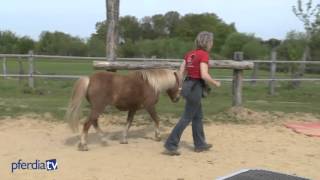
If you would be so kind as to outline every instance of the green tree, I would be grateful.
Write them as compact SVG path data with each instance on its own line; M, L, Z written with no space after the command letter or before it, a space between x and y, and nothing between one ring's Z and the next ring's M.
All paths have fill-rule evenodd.
M131 40L134 42L141 38L141 30L140 25L137 19L133 16L124 16L126 17L121 17L119 21L120 37L121 37L126 40Z
M97 36L91 36L88 40L87 42L88 56L100 57L104 57L106 54L105 47L105 43L104 39L97 38L99 37Z
M310 45L311 53L311 60L320 60L320 48L319 50L320 44L320 31L316 32L315 32L313 36L312 35Z
M96 32L92 34L92 36L96 36L98 39L102 39L104 42L106 38L106 34L107 26L106 21L101 21L103 22L97 22L95 26ZM104 43L105 45L105 42Z
M165 16L164 16L161 14L156 14L158 15L154 15L151 17L152 21L152 25L153 31L156 37L156 38L160 38L165 37L169 34L169 29L168 29L166 21Z
M164 16L166 24L166 27L171 38L172 37L174 36L174 32L176 27L180 20L180 14L178 12L174 11L170 11L168 12L164 15Z
M297 6L293 6L293 11L297 18L304 24L306 35L306 43L302 57L302 61L306 61L310 60L310 42L312 37L320 28L320 4L318 4L314 7L311 6L313 6L313 2L314 1L310 0L306 3L305 4L305 8L302 4L302 0L298 0L297 2ZM305 63L301 63L295 75L294 74L294 78L299 78L303 76L304 76L306 65ZM297 88L300 84L299 80L298 82L293 82L293 87Z
M227 38L224 45L223 46L221 52L222 55L229 58L233 58L233 56L234 52L238 51L242 51L245 44L246 44L251 41L255 40L255 39L254 35L247 34L243 33L239 33L235 32L235 33L230 34Z
M153 29L152 20L152 18L148 16L147 16L143 18L142 17L140 28L141 26L142 34L142 38L145 39L155 39L157 37Z
M87 51L85 42L81 39L80 38L71 36L71 35L56 31L57 32L52 32L54 33L46 31L41 33L39 43L38 41L37 50L38 53L54 55L60 55L79 56L83 56L87 55Z
M18 51L18 43L19 39L13 32L9 31L0 31L0 53L17 53Z
M303 54L306 43L305 34L300 32L292 31L288 33L287 34L286 39L281 43L277 49L278 55L278 59L293 60L300 60L300 59ZM295 64L287 64L289 65L285 65L284 69L285 69L292 74L293 77L297 69L299 67Z
M260 40L255 39L248 42L242 47L242 51L244 52L245 59L252 59L250 60L261 59L259 58L263 59L267 57L268 55L269 50L266 46L262 44L261 40Z
M226 38L232 33L236 32L234 25L233 23L229 25L224 22L216 15L212 13L206 13L202 14L188 14L182 17L178 24L177 25L174 32L175 36L182 38L186 40L193 41L197 34L202 31L206 31L213 32L214 34L214 46L213 51L216 52L220 52L222 46L225 42Z
M179 38L166 38L162 39L157 39L153 40L147 39L139 41L135 44L135 52L136 50L135 56L140 57L149 57L155 56L158 58L179 58L179 59L183 58L186 52L190 50L193 46L193 42L191 41L186 41L182 40Z
M25 54L29 52L29 50L34 50L35 46L35 44L36 44L34 40L33 40L29 37L27 36L23 36L25 37L19 38L18 43L18 52L22 54Z

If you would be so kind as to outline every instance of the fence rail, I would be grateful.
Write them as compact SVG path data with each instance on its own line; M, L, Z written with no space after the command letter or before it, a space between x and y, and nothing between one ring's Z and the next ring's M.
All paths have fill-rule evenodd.
M43 77L50 78L50 76L53 78L77 78L82 76L72 75L38 75L29 73L28 75L24 74L8 74L7 65L8 61L15 60L11 58L17 58L21 61L30 61L30 56L34 60L41 60L45 59L56 60L58 59L64 61L76 60L83 61L97 61L106 60L106 57L92 57L70 56L61 56L47 55L25 54L0 54L0 59L2 59L3 74L0 75L2 77ZM163 62L182 62L182 59L170 59L148 58L117 58L117 61L124 62ZM261 63L280 64L299 64L303 63L308 64L320 64L320 61L300 61L278 60L274 61L270 60L243 60L245 61L252 62L256 65ZM243 79L245 81L303 81L320 81L320 78L302 78L298 79L286 78L253 78ZM232 80L228 78L223 78L219 80L226 81ZM225 61L234 61L232 60L222 60ZM34 63L30 63L30 67L31 65ZM221 61L219 60L213 60L216 61Z
M239 52L235 52L234 60L218 60L210 61L210 67L225 69L233 69L233 74L228 77L216 77L217 80L228 82L232 82L233 106L240 106L242 103L242 90L243 82L250 82L253 84L257 82L269 82L269 94L275 94L276 82L281 81L310 81L308 82L320 81L320 78L276 78L277 64L320 64L320 61L299 61L277 60L276 53L272 53L271 60L243 60L243 53ZM65 79L76 79L84 75L59 75L39 74L35 73L34 64L35 61L48 60L53 60L66 61L75 60L79 63L83 63L85 61L92 61L93 63L96 61L106 61L106 57L90 57L68 56L35 55L31 50L28 54L0 54L0 59L2 59L2 70L3 72L0 76L4 78L13 77L19 77L20 79L24 77L28 79L28 83L30 87L34 88L34 78L42 78ZM117 62L131 66L138 62L142 63L149 62L154 65L163 63L170 66L178 67L182 59L169 59L147 58L117 58ZM269 78L257 78L258 66L263 63L270 63L270 73ZM19 74L10 74L8 71L7 65L9 61L15 60L16 57L18 59L19 67ZM28 74L23 74L22 61L28 62L29 67ZM253 69L251 77L252 78L244 77L242 70ZM110 63L101 63L110 66Z
M47 59L51 59L58 60L56 59L63 60L88 60L86 61L106 60L106 57L93 57L73 56L64 56L46 55L42 55L16 54L0 54L0 58L21 58L21 60L28 60L22 58L27 58L31 56L36 59L42 59L40 58ZM117 58L117 61L124 61L131 62L135 61L137 62L141 62L148 61L146 62L153 61L176 62L182 62L182 59L174 59L154 58ZM301 63L310 64L320 64L320 61L301 61L281 60L277 60L276 63L301 64ZM243 61L246 61L256 63L271 63L274 61L268 60L248 60L244 59ZM225 60L228 61L234 61L232 60ZM220 60L215 60L218 61Z

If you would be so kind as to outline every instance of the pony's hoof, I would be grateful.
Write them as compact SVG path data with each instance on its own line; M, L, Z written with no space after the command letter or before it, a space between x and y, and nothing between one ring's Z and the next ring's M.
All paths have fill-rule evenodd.
M79 143L78 146L78 150L81 151L88 151L89 150L87 144L85 144Z
M126 140L122 140L121 139L120 144L128 144L128 141Z
M159 142L160 141L162 140L161 137L155 137L155 141Z

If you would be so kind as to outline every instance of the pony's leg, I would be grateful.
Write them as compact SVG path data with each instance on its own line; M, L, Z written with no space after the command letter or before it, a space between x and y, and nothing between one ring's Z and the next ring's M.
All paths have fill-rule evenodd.
M122 144L128 144L128 139L127 141L128 133L128 132L132 124L133 119L136 111L134 110L129 110L127 118L126 126L123 132L123 134L122 138L120 142Z
M91 110L91 112L87 121L84 123L83 128L81 135L81 137L80 142L78 146L78 150L83 151L88 151L87 141L88 133L90 126L93 124L94 120L98 119L99 115L99 113L95 110Z
M81 136L80 139L80 141L78 145L78 150L81 151L88 151L87 141L88 131L90 127L92 122L91 121L90 116L88 120L83 126L83 129L80 136Z
M104 147L105 146L107 145L107 138L106 138L104 133L101 129L98 123L98 118L93 121L93 125L95 129L100 137L101 143Z
M161 138L159 126L159 118L155 110L155 108L156 107L152 106L146 109L150 115L155 124L155 140L157 141L161 141Z

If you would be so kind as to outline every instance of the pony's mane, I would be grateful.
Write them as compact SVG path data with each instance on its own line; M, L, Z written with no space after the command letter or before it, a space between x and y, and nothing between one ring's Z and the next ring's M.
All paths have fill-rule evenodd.
M175 71L174 70L164 69L153 69L151 70L143 70L135 71L134 74L138 77L136 78L141 78L146 81L147 81L150 86L156 91L154 92L160 92L168 89L172 87L176 84L176 78L174 74Z

